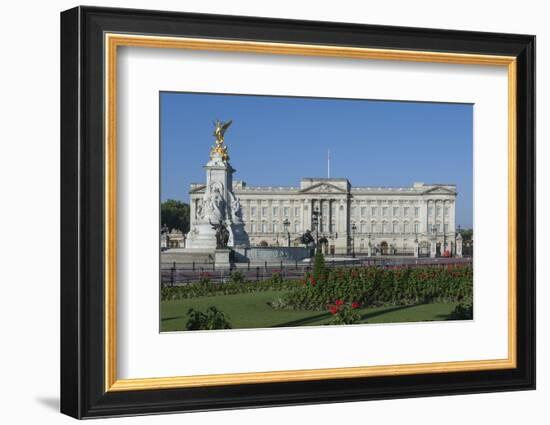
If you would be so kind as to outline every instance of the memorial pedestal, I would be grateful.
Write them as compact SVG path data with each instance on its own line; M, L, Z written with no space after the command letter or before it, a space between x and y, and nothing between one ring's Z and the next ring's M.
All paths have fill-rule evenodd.
M214 259L216 268L230 268L231 266L231 254L232 250L230 249L216 249L215 251L215 255Z

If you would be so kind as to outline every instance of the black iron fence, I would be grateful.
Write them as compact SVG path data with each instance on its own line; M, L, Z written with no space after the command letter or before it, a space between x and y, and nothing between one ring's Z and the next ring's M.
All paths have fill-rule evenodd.
M161 284L170 286L190 284L205 279L215 282L222 283L231 280L233 273L239 272L245 281L262 281L278 275L285 279L300 279L311 270L312 264L300 262L281 262L274 262L252 263L238 263L231 267L216 267L215 263L208 264L200 263L181 263L175 262L161 265ZM326 268L345 267L375 267L386 268L403 267L407 268L420 267L440 267L450 265L462 265L471 263L471 258L404 258L370 257L369 258L343 259L325 259Z

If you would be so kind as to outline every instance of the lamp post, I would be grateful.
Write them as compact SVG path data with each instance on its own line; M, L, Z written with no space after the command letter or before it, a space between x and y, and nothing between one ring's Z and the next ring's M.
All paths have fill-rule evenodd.
M356 257L355 252L355 232L357 229L357 227L355 223L353 222L351 227L352 231L352 257L354 258Z
M319 218L319 210L316 206L312 212L312 223L316 233L316 252L318 249L318 244L319 234L318 230Z
M443 225L443 255L445 256L447 251L446 246L446 235L445 222Z
M371 237L371 233L368 233L367 236L368 240L367 253L370 258L372 255L372 250Z
M434 224L432 224L431 227L431 232L432 236L431 237L433 246L432 251L433 253L434 251L434 257L437 256L437 252L436 248L437 244L437 226Z
M288 245L289 248L290 246L290 236L289 227L290 223L288 219L286 217L283 223L285 233L287 233Z

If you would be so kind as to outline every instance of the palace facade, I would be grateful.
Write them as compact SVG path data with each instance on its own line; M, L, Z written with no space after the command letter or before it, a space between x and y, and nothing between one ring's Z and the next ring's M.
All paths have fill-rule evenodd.
M429 251L435 249L438 255L455 254L455 220L456 186L452 184L435 184L415 183L409 187L355 187L345 178L303 178L298 187L263 187L249 186L243 181L236 181L232 183L234 193L239 199L242 211L242 218L252 246L288 246L297 246L301 235L309 229L326 253L345 254L352 253L411 254L417 244L421 254L429 255ZM197 212L206 190L206 184L192 184L190 189L191 227L197 219Z

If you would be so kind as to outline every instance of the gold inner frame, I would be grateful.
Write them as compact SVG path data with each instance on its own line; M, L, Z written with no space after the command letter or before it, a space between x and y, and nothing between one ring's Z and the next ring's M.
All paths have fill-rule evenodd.
M515 368L517 364L516 341L517 324L516 319L516 262L517 256L516 197L516 58L512 56L503 56L366 48L208 39L168 37L106 33L104 41L105 49L105 188L105 377L105 391L120 391L260 383L400 375L505 369ZM116 290L116 233L116 187L116 148L117 50L119 46L200 50L348 58L481 65L507 66L508 78L508 358L502 359L351 367L202 375L122 379L117 379L116 366L117 359Z

